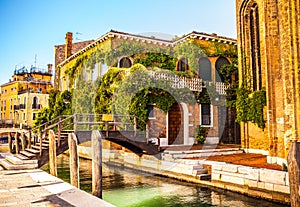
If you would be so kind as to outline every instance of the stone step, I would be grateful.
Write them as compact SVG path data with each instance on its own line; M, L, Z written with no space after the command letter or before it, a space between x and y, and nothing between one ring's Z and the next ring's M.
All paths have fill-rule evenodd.
M32 149L26 148L25 150L33 154L39 154L40 152L40 150Z
M40 150L40 146L32 145L31 147L33 148L31 149ZM47 149L49 148L42 145L42 149Z
M9 155L4 158L9 162L13 164L18 165L24 164L22 160L18 158L13 155Z
M194 170L194 172L196 175L207 174L208 173L208 169L197 169L199 170Z
M36 159L30 159L27 157L23 155L19 154L17 154L13 155L23 161L23 164L37 164L38 162L38 160Z
M74 130L70 130L65 129L65 130L60 131L62 132L67 133L71 133L75 131Z
M173 154L173 158L176 159L193 158L203 158L211 156L216 156L223 155L236 154L245 153L241 150L237 150L235 151L230 151L214 152L204 152L200 153L186 154Z
M6 160L0 160L0 164L4 169L9 170L17 170L32 169L38 168L38 164L23 164L17 165L13 164Z
M193 165L193 170L195 170L204 169L202 165L195 165L194 167Z
M211 180L211 175L209 174L199 174L201 175L197 175L195 176L201 180Z
M31 153L27 151L20 151L20 154L25 156L29 158L30 159L31 159L37 156L36 155L36 154Z
M49 148L49 144L45 143L42 143L42 147ZM37 144L35 145L39 147L40 145L40 143L35 143Z
M203 153L220 152L234 151L238 151L242 149L238 148L223 148L219 149L213 148L212 149L208 149L194 150L181 150L177 151L173 150L165 150L165 152L163 153L170 154L188 154Z

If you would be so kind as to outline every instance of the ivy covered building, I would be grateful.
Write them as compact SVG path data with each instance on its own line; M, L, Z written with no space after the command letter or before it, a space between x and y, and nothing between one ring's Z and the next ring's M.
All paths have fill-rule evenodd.
M239 69L240 88L239 97L237 102L238 118L242 122L241 127L241 138L242 146L250 152L258 152L268 155L268 162L281 164L286 163L290 142L299 140L300 118L300 98L299 94L300 82L300 39L299 24L300 20L299 1L277 0L279 1L267 0L236 0L236 6L238 37Z
M72 33L67 33L64 48L65 59L56 62L54 86L61 91L69 90L73 92L73 96L76 100L72 101L74 113L97 113L102 114L117 113L121 111L116 108L116 104L123 103L123 107L131 115L136 115L143 121L147 122L154 130L150 136L160 138L160 145L191 145L195 143L195 133L198 126L206 129L207 143L216 143L220 141L228 143L239 143L239 127L235 120L235 111L227 107L234 98L234 87L237 80L237 71L232 70L236 64L237 52L235 39L219 36L215 34L192 32L181 37L169 40L146 36L131 34L112 30L94 41L84 42L81 48L76 51L72 51ZM129 88L135 92L127 103L126 97ZM84 107L75 104L86 102ZM89 102L93 107L86 107Z

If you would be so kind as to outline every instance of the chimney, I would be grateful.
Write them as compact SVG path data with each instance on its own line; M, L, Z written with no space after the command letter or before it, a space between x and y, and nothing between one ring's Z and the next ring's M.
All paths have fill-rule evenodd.
M48 73L51 74L52 72L52 64L47 64L48 68Z
M73 40L72 36L72 32L68 32L67 34L66 32L65 42L66 40L65 47L65 59L66 59L72 55L72 40Z

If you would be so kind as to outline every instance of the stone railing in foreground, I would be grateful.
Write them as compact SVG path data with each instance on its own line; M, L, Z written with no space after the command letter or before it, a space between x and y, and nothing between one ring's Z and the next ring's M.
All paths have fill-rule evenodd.
M212 181L219 181L241 185L246 186L250 189L254 189L265 190L270 192L274 192L286 194L290 193L288 173L283 171L265 169L263 168L257 168L238 165L229 164L223 163L218 164L213 162L212 167Z

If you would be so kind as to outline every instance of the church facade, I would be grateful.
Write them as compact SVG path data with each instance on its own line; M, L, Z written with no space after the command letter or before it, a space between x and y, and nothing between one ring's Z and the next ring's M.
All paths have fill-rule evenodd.
M263 129L250 121L241 124L241 139L242 147L249 151L267 154L269 162L281 164L285 163L288 153L290 141L299 141L300 115L300 31L298 26L300 22L300 0L295 0L291 1L285 0L236 0L236 5L238 40L239 72L240 88L245 87L251 90L250 96L257 91L266 91L266 105L263 110L263 117L265 121L265 126Z

